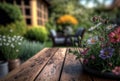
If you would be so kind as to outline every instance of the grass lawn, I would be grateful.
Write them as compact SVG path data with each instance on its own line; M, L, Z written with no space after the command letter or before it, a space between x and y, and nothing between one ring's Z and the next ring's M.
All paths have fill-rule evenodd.
M53 43L52 45L52 40L49 40L44 43L44 47L52 47Z

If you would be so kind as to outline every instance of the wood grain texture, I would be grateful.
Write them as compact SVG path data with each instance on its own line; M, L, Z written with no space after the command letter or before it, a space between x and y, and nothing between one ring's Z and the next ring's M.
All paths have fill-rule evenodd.
M35 81L59 81L60 74L62 67L65 56L66 50L66 48L60 48L50 60L42 71L36 79Z
M68 49L69 48L45 48L39 52L34 56L24 63L19 67L14 70L7 75L4 79L0 80L1 81L120 81L120 80L110 80L106 79L98 78L92 75L88 75L86 72L86 75L83 71L83 69L79 60L76 60L76 56L72 55L74 54L69 54ZM74 50L72 47L71 50Z
M58 49L59 48L48 48L50 49L46 48L44 49L31 58L26 62L23 64L18 68L17 68L10 73L9 73L7 77L4 77L6 78L1 81L33 81L34 79L46 64L49 60L55 53Z
M90 77L84 74L83 75L81 63L80 64L79 60L76 60L76 56L72 54L69 54L67 51L67 55L65 60L65 64L64 65L63 70L60 81L91 81Z

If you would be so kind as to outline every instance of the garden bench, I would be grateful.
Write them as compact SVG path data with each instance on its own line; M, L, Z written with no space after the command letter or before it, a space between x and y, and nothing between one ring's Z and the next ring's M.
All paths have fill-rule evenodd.
M74 54L69 54L68 50L70 49L68 48L45 48L39 52L35 55L25 62L19 67L9 73L7 76L0 80L1 81L117 81L115 80L111 80L99 78L95 77L91 75L86 74L83 70L81 66L81 64L79 60L76 60L76 56L72 55ZM72 47L71 49L73 49Z

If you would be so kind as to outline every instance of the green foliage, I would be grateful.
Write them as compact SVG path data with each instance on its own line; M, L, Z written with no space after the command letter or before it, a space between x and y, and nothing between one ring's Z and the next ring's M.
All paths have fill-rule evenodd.
M104 63L104 59L103 61L102 59L98 57L98 55L100 52L101 48L99 43L95 43L97 44L92 45L89 47L90 49L87 54L84 58L90 58L93 54L96 58L93 63L93 60L89 60L89 62L88 66L90 66L90 68L95 68L93 69L101 70L99 69L104 68L103 63ZM100 67L102 68L98 68L99 67ZM99 63L96 63L97 62ZM91 67L91 65L92 65L92 66Z
M51 10L52 8L51 12L52 10L50 17L51 17L56 21L57 18L65 14L69 14L75 16L77 18L78 22L79 26L78 24L78 28L80 26L88 28L92 25L91 24L90 19L92 14L93 14L94 9L88 9L80 5L80 0L68 0L70 1L66 0L51 0L51 5L52 3L51 8L52 6ZM61 5L62 3L62 7Z
M45 25L46 28L48 32L49 35L50 33L51 28L52 29L56 29L55 30L57 29L55 22L56 23L52 17L51 17Z
M28 60L28 59L34 55L42 49L43 49L44 46L45 45L38 42L32 42L25 40L24 40L22 44L22 46L20 52L20 59L24 61Z
M43 42L47 40L48 34L48 33L45 27L40 26L38 27L33 27L26 32L25 37L30 40L35 40L36 41Z
M119 52L120 48L120 40L119 36L120 32L120 26L117 26L109 23L108 20L109 22L108 18L98 16L94 16L92 19L95 25L96 26L93 26L88 30L92 32L93 36L92 36L87 40L84 42L82 42L82 44L83 50L80 50L80 52L75 54L77 57L78 58L83 58L82 63L88 67L93 69L98 70L102 72L114 72L111 70L113 70L118 66L120 66L120 50Z
M0 52L4 55L1 57L3 57L7 60L11 59L15 59L19 57L19 54L20 52L19 53L20 49L21 43L23 39L23 37L14 35L15 36L8 36L10 35L4 36L6 35L0 35Z
M79 0L68 0L70 1L66 0L51 0L51 4L53 5L51 5L53 13L55 13L57 18L58 17L61 15L66 14L72 14L72 12L77 8L75 7L79 6ZM62 3L62 7L61 5Z
M26 25L24 21L16 21L16 22L9 24L8 24L5 26L1 25L0 28L0 35L11 35L9 36L18 35L23 35L26 31Z
M1 19L0 24L0 35L11 35L9 36L18 35L23 35L26 31L26 25L24 19L23 21L23 17L22 14L20 10L17 6L5 3L0 3L0 21Z
M23 20L23 18L20 10L17 6L5 3L0 3L0 18L1 22L0 20L0 25L4 25L8 24L12 22L19 21Z
M53 43L51 39L50 39L48 40L44 43L45 48L46 47L52 47L53 46L52 42Z

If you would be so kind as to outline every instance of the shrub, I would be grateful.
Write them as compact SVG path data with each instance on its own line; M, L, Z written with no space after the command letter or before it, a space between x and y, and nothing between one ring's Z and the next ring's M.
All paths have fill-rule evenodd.
M45 26L47 30L49 35L50 35L50 31L51 29L55 29L56 31L57 27L56 24L53 18L51 18L47 21L49 22L46 22Z
M5 3L0 3L0 21L1 19L0 24L0 34L3 35L23 35L26 31L26 26L25 21L24 21L20 10L17 6Z
M11 22L20 21L23 19L22 15L20 10L17 6L5 3L0 3L0 20L3 20L1 21L0 21L0 25L5 25L11 23Z
M38 27L33 27L27 31L27 34L26 32L25 36L27 39L36 41L43 42L47 40L48 34L48 33L45 27L40 26Z
M9 36L17 35L21 35L25 34L26 30L26 25L24 21L16 21L16 22L9 24L8 24L5 26L1 25L0 28L0 35L11 35Z
M24 40L22 44L23 44L20 51L20 59L24 61L25 61L34 55L41 50L44 46L44 45L38 42L32 42L25 40Z

